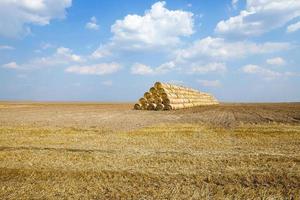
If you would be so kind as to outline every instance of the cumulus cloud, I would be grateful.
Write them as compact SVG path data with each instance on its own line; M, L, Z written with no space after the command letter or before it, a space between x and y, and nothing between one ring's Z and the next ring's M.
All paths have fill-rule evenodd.
M93 16L93 18L92 16L90 20L87 24L86 22L86 29L95 30L99 30L99 25L97 24L97 20L95 16Z
M129 14L122 19L115 22L111 27L111 31L113 35L110 42L99 47L93 54L93 58L102 58L113 54L110 52L123 51L157 50L164 50L169 49L181 43L181 38L192 35L194 32L193 28L194 26L193 14L190 12L179 10L170 10L165 7L166 3L164 1L160 1L154 4L153 4L150 10L145 11L144 15Z
M0 50L14 50L15 48L11 46L7 45L0 45Z
M292 20L300 16L300 1L298 0L247 0L246 9L241 11L239 15L231 17L227 20L223 20L218 23L215 30L217 33L235 35L253 36L257 36L269 31L283 26Z
M204 57L202 56L214 58L220 60L226 60L236 58L240 58L251 55L259 54L272 53L278 51L286 50L292 47L289 43L280 43L270 42L258 44L251 42L243 41L233 42L229 42L222 38L217 38L207 37L200 40L196 40L192 45L187 48L177 51L177 60L191 60L200 58L201 59Z
M286 33L290 33L298 31L300 28L300 20L299 22L292 24L288 26L286 31L288 32Z
M150 10L145 12L144 16L134 15L128 15L122 20L117 20L113 26L112 24L111 30L114 35L113 40L118 43L121 44L125 43L131 47L129 48L140 48L162 46L173 46L179 43L181 36L188 36L193 34L193 13L179 10L169 10L165 7L166 3L164 1L160 1L154 4L153 4Z
M191 68L190 70L189 68L189 73L193 73L194 75L194 73L205 74L210 72L214 72L221 73L226 71L227 69L226 65L224 64L226 63L209 63L207 64L202 65L194 64Z
M133 74L140 75L149 75L160 74L164 74L176 68L175 64L172 62L167 62L162 64L157 67L154 68L144 64L139 63L135 63L131 69L131 73Z
M77 65L69 67L65 70L66 72L71 73L89 75L102 75L111 74L116 72L120 70L121 68L120 64L116 63L98 63L100 64L85 65L81 65L77 66Z
M89 75L102 75L115 73L121 69L121 65L115 62L101 63L94 63L87 57L80 55L74 54L72 50L68 48L62 47L58 47L52 55L41 57L34 58L24 63L19 64L14 61L2 65L2 67L7 69L24 70L28 70L39 69L47 67L61 67L65 68L65 72L70 73Z
M224 61L228 61L234 59L241 59L253 55L267 54L288 49L292 46L288 43L282 43L268 42L259 44L257 43L246 41L239 41L235 42L224 40L226 39L220 38L207 37L202 39L194 41L191 45L185 48L177 50L175 59L172 61L175 69L181 69L189 73L200 73L202 74L215 72L216 73L221 73L226 72L227 67Z
M44 41L41 45L41 49L45 50L48 49L53 48L56 46L50 43L45 43Z
M279 57L276 57L268 59L266 61L267 64L277 66L281 66L286 64L285 60L283 58Z
M131 69L131 73L133 74L140 75L147 75L154 74L154 70L151 67L144 64L138 63L137 63L133 65Z
M10 62L5 64L4 63L3 68L12 69L18 69L19 67L16 62Z
M67 65L71 63L79 63L84 61L84 59L80 56L73 53L71 49L63 47L60 47L56 49L55 53L49 56L44 57L40 57L34 58L26 63L18 64L15 62L11 62L3 65L4 68L17 69L35 69L47 67L51 67L62 66Z
M247 65L243 67L242 66L242 71L247 74L253 74L258 75L262 77L266 80L271 80L282 77L293 76L298 76L298 74L291 72L278 72L273 70L267 69L267 68L256 65L255 65L249 64L251 65Z
M237 7L238 1L240 0L232 0L232 2L231 3L233 8L236 9Z
M221 86L221 82L218 80L197 80L197 82L201 85L205 87L219 87Z
M0 35L6 37L16 37L20 36L25 35L31 31L29 25L32 24L39 25L43 26L49 24L52 19L63 18L65 17L65 9L71 6L73 0L0 0Z
M238 42L227 41L222 38L207 37L202 39L194 41L193 43L185 48L175 50L175 57L168 62L164 63L159 66L154 68L149 66L143 65L137 65L132 68L132 73L135 74L145 75L146 74L152 74L165 73L174 70L179 70L184 71L188 73L200 73L202 74L215 72L220 73L226 72L227 68L225 62L234 59L241 59L253 55L268 54L289 49L293 47L288 43L280 43L272 42L260 43L262 44L246 41L236 41Z
M96 59L98 59L111 56L114 53L112 53L114 46L115 45L109 44L105 44L107 45L102 45L98 48L92 53L91 58Z

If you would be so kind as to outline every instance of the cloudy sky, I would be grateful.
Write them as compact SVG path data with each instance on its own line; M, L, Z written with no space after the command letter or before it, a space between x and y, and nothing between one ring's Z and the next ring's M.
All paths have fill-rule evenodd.
M156 81L165 81L189 86L212 93L221 101L263 102L268 101L300 101L300 0L175 0L163 1L141 0L104 1L92 0L87 1L73 0L0 0L0 100L90 101L134 101L139 97Z

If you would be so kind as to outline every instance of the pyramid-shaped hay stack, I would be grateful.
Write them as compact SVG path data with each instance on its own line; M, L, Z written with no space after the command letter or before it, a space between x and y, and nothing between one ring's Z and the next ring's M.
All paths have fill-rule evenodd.
M190 88L166 83L156 82L153 87L150 88L149 92L145 92L143 97L139 99L139 103L134 105L134 109L139 110L175 110L184 108L188 108L196 106L209 105L215 105L219 102L210 94L206 93Z

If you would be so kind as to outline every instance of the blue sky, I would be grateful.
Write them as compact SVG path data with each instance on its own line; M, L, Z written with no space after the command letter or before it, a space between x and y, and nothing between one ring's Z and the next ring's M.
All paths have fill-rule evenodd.
M70 0L2 0L0 4L0 100L72 101L135 101L157 81L165 81L188 86L212 93L221 101L244 102L300 101L300 43L300 0L229 0L225 1L211 0L180 0L158 1L140 0L104 1L92 0L88 1Z

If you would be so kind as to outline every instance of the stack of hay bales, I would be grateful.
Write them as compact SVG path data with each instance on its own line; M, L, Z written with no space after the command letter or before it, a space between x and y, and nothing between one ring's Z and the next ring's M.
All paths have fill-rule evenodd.
M134 105L134 109L139 110L174 110L193 107L195 106L210 105L215 105L219 102L210 94L206 93L190 88L166 83L156 82L153 87L151 87L149 91L144 93L143 97L139 99L139 103Z

